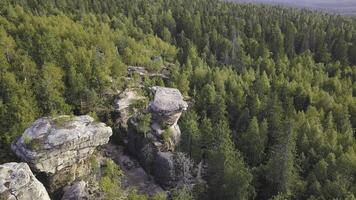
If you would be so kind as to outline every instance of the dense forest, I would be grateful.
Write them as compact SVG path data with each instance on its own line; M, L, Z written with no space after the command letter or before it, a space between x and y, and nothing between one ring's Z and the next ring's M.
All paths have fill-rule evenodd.
M356 199L356 143L355 139L356 113L356 19L309 11L269 6L226 3L216 0L31 0L1 0L0 5L0 139L1 163L12 159L9 150L10 143L17 137L38 117L62 114L90 114L112 126L111 115L113 96L117 91L135 84L135 79L126 80L127 66L143 66L154 72L166 67L172 72L169 81L157 78L144 81L148 85L163 85L176 88L194 101L194 106L184 113L180 122L182 140L178 150L186 153L198 164L203 157L207 164L205 179L206 184L176 199L307 199L311 200L344 199Z

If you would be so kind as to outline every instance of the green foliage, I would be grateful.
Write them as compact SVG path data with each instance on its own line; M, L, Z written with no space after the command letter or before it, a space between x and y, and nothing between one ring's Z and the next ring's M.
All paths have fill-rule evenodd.
M26 135L23 137L23 141L26 146L29 146L31 142L32 138Z
M181 187L183 188L177 188L172 191L172 199L175 200L193 200L193 196L189 188L185 187Z
M23 141L26 146L30 149L33 150L37 150L41 147L41 143L40 139L33 139L30 137L26 135L24 136L23 137Z
M146 195L138 193L137 190L131 190L129 193L128 198L127 196L127 200L146 200L148 199Z
M165 129L162 135L163 141L167 142L166 143L170 141L170 140L173 135L172 131L169 127L168 129Z
M242 157L239 152L235 150L233 142L226 123L222 121L216 126L217 133L215 134L220 135L216 145L216 150L211 149L209 158L208 163L209 167L208 184L213 188L209 190L209 196L213 199L248 199L252 194L251 188L250 184L252 180L252 175L246 166L244 162ZM224 183L224 187L220 186Z
M228 3L215 0L132 0L100 1L80 0L46 1L41 3L31 0L2 0L0 6L0 138L7 147L38 117L46 115L95 113L99 118L109 121L113 94L125 87L136 87L142 82L140 76L134 76L130 81L126 79L128 65L143 66L151 72L159 72L165 67L172 73L169 80L159 78L145 81L145 87L155 84L176 87L185 95L192 97L193 106L179 121L182 132L180 148L198 163L202 160L208 162L207 186L201 195L202 199L354 199L356 194L355 165L356 91L356 22L354 18L280 7ZM139 132L146 133L150 130L150 115L139 115ZM102 183L113 199L118 189L109 177ZM182 199L193 196L182 191ZM138 102L135 109L141 109L144 105Z
M242 133L242 134L239 138L239 150L240 148L243 154L244 154L247 161L250 165L255 166L262 162L264 158L264 154L267 142L267 134L265 131L261 130L260 129L257 118L253 117L249 124L247 131ZM267 126L267 122L265 119L263 122L263 126Z
M167 195L164 193L156 193L152 198L152 200L166 200L167 199Z
M100 167L95 155L92 155L90 158L90 164L93 174L98 175L99 171L100 171Z
M137 126L137 131L145 135L146 137L146 135L151 129L151 114L147 113L149 114L147 114L142 113L138 115L137 118L138 125Z
M138 100L134 100L129 106L129 112L132 114L137 113L135 112L141 111L146 108L148 103L147 99L136 99Z
M189 156L195 160L195 161L200 162L202 154L200 144L201 146L202 140L202 136L199 129L198 124L198 118L197 114L193 111L189 111L189 112L184 113L180 119L180 127L182 134L181 139L182 137L182 141L180 143L180 149L188 153Z
M111 200L115 200L126 199L126 194L122 188L121 187L121 178L120 178L123 174L123 173L119 167L119 166L115 164L112 160L107 160L103 175L99 181L100 189L104 192L105 198Z
M53 118L52 122L58 127L65 127L67 123L73 120L74 116L75 115L61 115L63 116L58 116Z

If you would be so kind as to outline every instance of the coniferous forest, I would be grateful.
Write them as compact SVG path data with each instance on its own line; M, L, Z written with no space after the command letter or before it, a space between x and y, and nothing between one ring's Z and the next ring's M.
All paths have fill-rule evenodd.
M355 138L356 114L356 18L297 9L260 5L228 3L216 0L7 0L1 0L0 5L0 163L13 161L10 145L30 125L39 117L66 114L78 115L89 114L111 126L115 123L111 112L114 93L137 84L137 78L126 79L128 66L142 66L152 73L168 68L170 72L169 80L159 77L143 80L146 86L157 85L178 88L184 96L188 97L193 104L178 122L183 136L177 149L199 164L203 157L206 162L205 183L172 199L210 199L214 200L245 199L306 199L311 200L356 199L356 142Z

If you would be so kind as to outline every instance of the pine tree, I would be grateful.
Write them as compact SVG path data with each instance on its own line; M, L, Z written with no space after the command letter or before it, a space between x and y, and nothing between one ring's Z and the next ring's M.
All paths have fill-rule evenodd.
M239 148L243 154L247 163L253 166L258 166L256 165L260 164L264 157L265 146L267 141L267 137L266 132L263 132L263 130L260 130L257 118L253 117L250 122L247 131L242 133L238 141L239 141ZM261 128L266 128L261 125ZM262 125L265 126L265 124Z
M251 196L253 192L251 188L250 184L252 180L252 176L248 169L245 165L242 157L239 152L236 151L234 145L232 141L231 134L227 125L225 121L221 121L216 125L217 135L219 135L217 150L212 149L209 153L208 164L209 172L208 182L211 187L209 192L210 196L209 195L210 199L247 199Z
M288 121L284 123L283 134L278 143L272 149L271 155L266 167L267 167L266 176L270 184L271 190L269 191L274 191L276 193L281 193L287 196L293 196L302 186L303 188L303 183L300 179L296 160L295 155L295 140L294 121Z

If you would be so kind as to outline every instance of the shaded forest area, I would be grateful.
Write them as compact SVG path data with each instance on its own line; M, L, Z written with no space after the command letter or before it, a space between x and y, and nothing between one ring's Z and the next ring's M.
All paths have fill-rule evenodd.
M356 145L354 131L356 127L356 20L352 18L269 6L244 5L220 2L216 0L107 0L103 1L81 0L2 0L0 4L0 130L2 162L7 160L10 143L23 132L25 128L40 116L64 114L91 114L111 125L112 94L135 83L135 79L128 81L124 79L129 65L143 66L152 71L160 70L165 65L171 65L171 80L166 82L159 78L145 81L147 85L163 85L176 88L196 101L194 106L181 117L182 140L179 149L187 154L198 163L204 154L208 167L204 178L207 184L192 191L188 198L202 199L356 199Z

